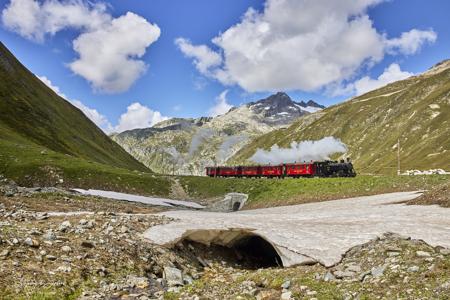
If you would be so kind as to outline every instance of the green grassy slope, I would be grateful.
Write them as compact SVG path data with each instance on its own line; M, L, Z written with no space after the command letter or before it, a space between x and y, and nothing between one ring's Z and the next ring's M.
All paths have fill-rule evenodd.
M397 140L400 138L402 170L441 168L450 170L450 62L446 61L422 75L396 82L317 113L300 119L288 128L275 131L259 137L229 160L229 164L246 163L258 148L269 149L274 143L286 148L293 141L314 140L329 136L340 138L349 148L349 154L353 159L358 172L367 174L371 173L394 174L397 168Z
M0 144L13 143L20 145L40 146L58 153L67 154L67 159L74 157L101 164L133 170L150 171L130 155L108 137L79 110L62 98L57 95L22 65L8 50L4 45L0 43ZM16 155L20 157L20 151L18 147ZM40 160L45 160L45 156L40 156Z
M404 191L427 190L439 185L448 183L450 179L450 175L429 175L427 176L358 176L354 178L307 178L295 179L289 178L281 180L273 179L246 179L224 178L210 178L187 176L178 178L181 184L192 198L197 198L201 199L219 197L230 192L237 192L246 193L250 196L245 208L254 208L269 207L322 201L384 193Z

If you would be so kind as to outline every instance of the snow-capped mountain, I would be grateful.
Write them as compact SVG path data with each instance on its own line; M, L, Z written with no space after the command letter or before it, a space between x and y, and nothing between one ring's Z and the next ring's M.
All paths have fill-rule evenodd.
M225 114L216 117L186 118L175 118L161 122L150 128L132 130L113 135L112 138L137 159L155 171L161 173L172 173L188 175L203 175L205 165L225 164L227 160L243 147L255 138L261 135L280 128L286 127L299 118L325 108L311 100L307 102L295 102L285 93L280 92L263 99L233 108Z
M261 100L247 104L247 106L257 114L264 116L264 122L269 124L282 125L290 124L296 119L306 114L315 112L325 108L325 107L311 100L305 103L304 101L298 102L293 101L286 93L279 92L263 100Z

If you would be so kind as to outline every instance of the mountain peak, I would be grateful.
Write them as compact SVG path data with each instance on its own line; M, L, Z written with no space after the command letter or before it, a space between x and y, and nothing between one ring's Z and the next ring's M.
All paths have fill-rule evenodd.
M277 93L258 101L247 104L247 106L255 113L263 116L266 123L273 125L285 125L290 123L297 118L324 108L324 107L311 100L307 103L303 102L298 103L294 101L284 92L277 92Z
M314 107L323 109L326 107L323 105L319 104L316 102L312 100L310 100L305 104L310 107Z

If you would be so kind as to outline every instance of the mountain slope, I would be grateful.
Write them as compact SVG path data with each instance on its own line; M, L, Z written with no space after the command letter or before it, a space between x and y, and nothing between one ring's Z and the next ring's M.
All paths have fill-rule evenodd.
M324 107L312 101L306 102L294 102L286 93L277 93L267 98L234 108L225 114L213 118L209 117L194 119L173 119L162 122L151 128L133 130L114 135L111 137L136 158L155 171L161 173L172 173L190 175L204 175L204 166L224 163L240 149L257 136L290 125L293 121L314 111L320 110Z
M292 141L309 140L316 140L328 136L333 136L341 139L349 148L349 155L354 159L357 170L362 173L375 173L394 174L397 169L397 142L400 138L402 170L439 168L450 169L450 60L440 63L421 75L399 81L300 119L288 128L274 131L256 138L246 147L240 150L229 162L234 163L245 163L255 152L259 148L269 149L274 143L287 148Z
M146 167L137 161L106 135L79 110L57 95L21 64L8 50L4 45L0 43L0 143L3 153L13 153L16 161L21 161L24 156L21 149L28 149L32 151L39 149L43 153L35 163L44 163L48 156L44 155L45 151L63 155L68 160L74 158L96 163L132 170L149 171ZM0 173L5 171L11 162L6 159L0 166Z

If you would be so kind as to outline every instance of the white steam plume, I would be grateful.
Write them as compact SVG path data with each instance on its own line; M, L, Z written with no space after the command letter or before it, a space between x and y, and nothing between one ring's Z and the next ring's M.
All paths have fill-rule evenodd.
M248 140L248 136L246 135L236 135L232 136L228 136L221 145L220 144L219 150L216 155L216 160L219 164L224 162L234 154L238 149L235 149L235 146L240 143Z
M202 128L197 131L197 132L192 138L188 154L190 158L193 154L194 154L202 143L207 139L208 139L214 135L214 131L212 129L206 128Z
M258 149L254 155L249 159L254 162L261 164L276 164L300 162L318 161L325 160L329 160L331 155L337 153L347 153L347 146L338 139L330 136L316 141L310 141L292 142L290 148L280 148L277 144L273 145L269 151Z
M172 146L164 149L167 154L171 155L172 162L176 164L182 164L184 163L184 159L182 155L178 151L175 147Z

